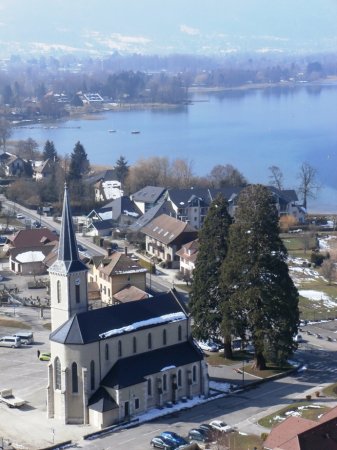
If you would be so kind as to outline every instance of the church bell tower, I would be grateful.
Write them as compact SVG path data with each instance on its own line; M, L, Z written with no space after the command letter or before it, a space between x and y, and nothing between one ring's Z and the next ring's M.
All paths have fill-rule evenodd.
M52 332L74 315L88 310L87 273L88 270L85 264L80 260L77 245L72 218L67 186L65 184L61 228L57 259L49 269L50 281L51 315Z

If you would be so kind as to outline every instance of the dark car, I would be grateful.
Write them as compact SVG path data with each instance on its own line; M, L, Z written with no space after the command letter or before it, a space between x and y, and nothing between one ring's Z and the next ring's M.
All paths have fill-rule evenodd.
M168 450L174 450L176 449L178 445L169 440L162 436L156 436L151 440L150 445L154 448L158 448Z
M171 443L175 444L178 446L188 444L188 442L183 438L177 434L178 433L167 431L163 431L160 436L163 437L168 440L172 442Z
M188 437L189 441L197 441L206 443L211 441L211 438L208 432L207 431L200 428L194 428L196 429L191 429L188 434Z
M206 433L210 436L214 435L214 428L210 425L205 423L201 423L203 424L200 424L198 428L203 430L207 432Z

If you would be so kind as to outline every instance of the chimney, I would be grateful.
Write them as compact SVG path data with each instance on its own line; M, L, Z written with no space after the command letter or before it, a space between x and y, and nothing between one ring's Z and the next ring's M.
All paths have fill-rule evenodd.
M128 249L126 246L124 250L126 257L128 254Z

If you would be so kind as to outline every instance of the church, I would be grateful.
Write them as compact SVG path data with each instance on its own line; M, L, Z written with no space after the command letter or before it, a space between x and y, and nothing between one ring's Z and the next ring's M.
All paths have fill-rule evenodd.
M60 419L66 424L90 424L99 429L133 418L153 408L161 408L170 403L176 403L197 396L208 396L208 378L207 367L200 349L194 344L191 334L189 314L175 290L157 294L150 298L92 310L88 308L87 267L79 258L67 187L65 187L60 237L57 259L50 268L51 321L52 327L50 336L51 358L48 368L47 409L48 417Z

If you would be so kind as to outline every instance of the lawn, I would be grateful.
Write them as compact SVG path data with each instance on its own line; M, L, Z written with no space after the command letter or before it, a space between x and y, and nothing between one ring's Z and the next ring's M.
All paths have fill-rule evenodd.
M258 423L259 425L267 428L271 428L276 425L283 421L288 417L293 416L305 418L305 419L316 420L323 414L331 409L317 402L302 401L304 402L297 402L287 406L259 420Z
M267 363L267 368L264 370L258 370L255 368L253 368L251 363L249 363L244 366L244 368L245 372L250 374L258 378L262 378L263 379L271 377L288 371L293 369L293 367L289 364L288 364L281 366L276 365L272 363ZM242 371L243 367L240 368Z
M0 327L18 328L21 329L31 329L31 326L21 321L13 319L9 319L4 317L0 317Z
M256 448L257 450L261 450L264 448L262 439L258 436L252 435L247 435L243 433L240 433L236 432L234 433L230 433L228 436L229 439L228 446L230 449L241 450L253 449Z
M335 384L332 384L323 389L322 392L325 396L332 397L337 397L337 383L333 383Z
M254 357L252 355L248 353L243 351L239 351L233 352L233 359L228 359L224 357L224 353L221 351L222 352L214 353L205 353L206 361L209 365L214 366L219 366L228 365L228 366L236 364L239 362L244 361L250 360Z

